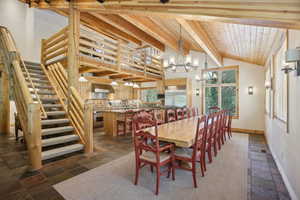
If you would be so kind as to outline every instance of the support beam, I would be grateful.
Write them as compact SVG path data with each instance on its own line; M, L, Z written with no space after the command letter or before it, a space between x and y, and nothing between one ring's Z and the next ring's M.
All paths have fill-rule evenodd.
M68 42L68 55L67 53L68 59L68 69L67 67L68 73L68 79L69 97L68 97L70 100L70 95L71 93L70 88L73 87L78 90L78 88L79 82L78 84L79 72L80 62L79 57L80 59L79 52L79 47L80 27L80 12L74 5L74 1L72 0L70 5L69 14L69 21Z
M1 72L1 87L0 106L0 133L3 134L9 134L10 132L10 113L11 115L10 109L9 90L9 81L8 74L3 71ZM0 68L4 68L3 64L0 64Z
M162 42L176 51L179 51L178 42L177 44L178 39L171 34L161 29L159 25L157 24L152 20L150 18L137 16L135 15L121 15L121 17L125 19L129 22L133 24L145 32L149 33L150 34ZM184 52L186 53L190 50L189 47L185 46L184 48Z
M100 19L114 26L123 31L133 35L142 41L147 43L160 50L163 51L165 50L165 45L158 40L153 37L146 32L145 32L123 18L115 14L109 14L91 13L91 14Z
M222 57L215 46L214 47L214 43L211 40L206 32L199 22L194 21L190 21L183 19L179 18L181 19L177 19L178 23L180 23L182 26L190 35L199 45L211 58L217 65L221 67L223 64Z

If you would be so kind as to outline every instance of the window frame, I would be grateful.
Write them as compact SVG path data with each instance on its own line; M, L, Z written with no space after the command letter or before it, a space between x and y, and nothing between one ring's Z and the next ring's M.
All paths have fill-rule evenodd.
M158 91L157 87L145 87L143 88L138 88L139 90L139 94L140 98L139 98L143 104L153 104L158 103L160 102L159 98L157 101L151 102L143 101L142 95L142 91L145 90L150 90L157 89Z
M201 71L202 75L203 78L205 73L205 72L216 71L218 72L218 82L215 84L207 84L206 81L203 85L202 90L203 97L202 95L202 112L204 113L206 112L205 107L206 102L205 101L205 88L210 87L217 87L218 89L218 105L221 109L222 99L222 87L228 87L232 86L236 87L236 114L231 118L235 119L239 119L239 75L239 65L234 65L236 66L228 66L220 68L214 68L203 70ZM234 83L221 83L222 79L222 77L221 75L223 71L228 71L231 70L235 70L236 76L236 82Z

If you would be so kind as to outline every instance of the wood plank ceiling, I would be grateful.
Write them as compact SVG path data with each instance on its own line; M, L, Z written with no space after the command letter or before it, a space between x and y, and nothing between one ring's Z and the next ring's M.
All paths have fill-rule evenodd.
M287 28L300 29L300 0L213 0L209 1L205 0L172 0L168 3L162 4L157 0L123 0L119 1L113 0L107 0L102 4L94 0L76 0L74 4L82 13L81 21L92 26L94 20L99 30L103 27L103 32L110 32L113 36L133 42L139 45L143 45L148 44L163 51L166 46L178 51L179 28L179 24L183 25L182 34L185 45L184 49L186 53L190 50L205 51L218 65L222 65L221 57L227 57L243 61L260 65L264 65L269 55L275 41L282 37ZM30 0L32 1L19 0L28 3L32 6L53 10L60 13L67 14L69 6L68 0Z

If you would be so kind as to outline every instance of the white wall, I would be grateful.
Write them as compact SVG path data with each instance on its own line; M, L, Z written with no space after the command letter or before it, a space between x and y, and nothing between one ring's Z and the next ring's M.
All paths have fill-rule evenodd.
M35 62L40 62L40 49L41 39L49 37L58 31L62 28L67 25L67 20L66 18L55 13L50 11L36 9L34 8L30 8L25 4L17 0L0 0L0 25L8 28L12 32L13 36L16 40L17 46L24 60Z
M299 121L300 117L300 77L296 77L293 72L289 75L290 79L289 84L290 85L289 90L290 95L289 98L289 116L290 120L289 125L290 130L288 134L286 131L286 124L283 123L276 119L273 119L268 115L265 116L266 128L266 137L270 148L283 177L286 184L289 190L291 197L295 200L300 199L300 158L299 154L300 150L300 125ZM290 30L289 33L289 48L294 49L292 48L300 47L300 31Z

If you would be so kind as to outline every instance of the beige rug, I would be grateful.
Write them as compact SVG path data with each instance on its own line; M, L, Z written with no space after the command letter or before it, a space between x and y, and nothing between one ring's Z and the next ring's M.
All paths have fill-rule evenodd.
M105 165L96 168L60 183L53 187L67 200L149 200L155 199L166 200L195 200L199 199L204 200L247 200L247 177L248 143L248 135L244 134L234 134L232 140L226 142L222 149L212 163L207 165L207 171L205 177L200 177L200 168L198 171L198 189L193 188L192 176L190 172L180 170L176 170L176 180L173 181L162 176L159 196L154 196L155 180L155 176L150 171L148 166L142 169L138 186L133 185L133 181L135 168L134 154L132 153L111 162Z

